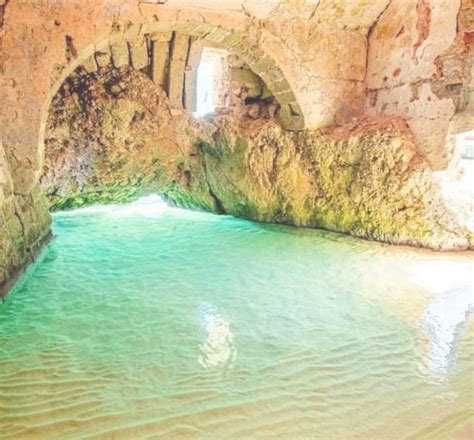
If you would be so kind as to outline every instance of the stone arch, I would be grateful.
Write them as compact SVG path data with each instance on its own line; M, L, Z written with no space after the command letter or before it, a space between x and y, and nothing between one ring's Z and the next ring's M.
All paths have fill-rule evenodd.
M126 24L114 26L111 34L89 46L72 60L58 75L49 92L42 111L39 141L39 157L40 169L44 160L44 138L48 111L54 96L68 76L81 65L89 72L95 71L103 64L111 62L116 68L128 64L137 69L148 68L152 79L158 84L166 86L168 95L172 104L192 107L192 99L202 48L207 44L216 45L238 55L263 82L274 97L280 106L278 117L283 128L295 131L305 129L305 121L303 113L290 84L281 69L272 57L239 33L231 29L206 22L185 20L168 22L160 21L130 26ZM168 79L163 70L165 63L169 63Z
M158 11L154 5L146 7L135 0L112 2L108 0L72 0L65 2L40 2L32 7L31 2L8 2L0 30L0 140L3 147L0 163L0 169L9 168L8 182L0 183L0 235L3 239L0 248L7 249L6 254L0 249L0 266L4 264L3 256L18 255L14 262L7 261L7 273L0 271L0 293L4 284L3 278L13 281L14 275L39 248L48 235L50 218L46 201L39 187L39 182L44 161L44 140L49 108L55 95L68 76L97 52L117 50L125 41L134 43L141 36L162 32L178 32L197 39L203 38L227 48L232 52L240 52L247 57L247 63L269 88L282 107L280 114L283 126L290 129L303 129L314 115L311 107L298 92L299 69L296 73L289 70L287 52L274 51L274 46L264 47L265 41L249 31L254 19L242 15L220 14L189 9L177 10L163 8ZM294 86L299 102L295 97L290 82ZM14 254L8 246L15 246Z

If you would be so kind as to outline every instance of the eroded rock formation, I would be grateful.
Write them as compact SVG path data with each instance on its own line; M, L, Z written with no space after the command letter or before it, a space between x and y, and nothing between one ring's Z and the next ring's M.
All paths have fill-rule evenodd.
M172 109L162 88L153 83L146 75L130 68L117 69L110 66L94 74L80 73L68 79L54 99L47 127L46 150L46 171L42 179L42 184L53 203L53 209L69 208L96 201L122 201L146 191L159 189L172 193L173 187L189 188L195 197L204 196L201 205L212 210L213 202L206 189L205 180L200 173L199 150L193 141L210 132L210 127L199 123L183 110ZM192 176L187 169L192 162L196 162Z
M41 180L55 207L66 208L96 201L123 201L147 191L157 191L178 205L210 210L265 222L277 222L300 226L319 227L370 239L442 249L466 249L472 246L474 238L455 214L466 220L468 213L453 213L446 206L441 192L423 155L418 152L412 134L404 121L395 117L364 119L340 127L316 131L291 132L283 130L269 114L254 120L243 107L232 107L206 120L196 120L184 111L173 110L166 95L144 74L131 69L110 67L94 74L79 71L67 81L55 98L48 123L46 146L47 172Z

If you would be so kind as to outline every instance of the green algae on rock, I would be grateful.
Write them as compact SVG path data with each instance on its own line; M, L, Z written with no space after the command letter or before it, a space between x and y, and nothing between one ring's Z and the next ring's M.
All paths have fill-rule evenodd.
M174 205L232 215L258 221L327 229L373 240L448 250L473 248L474 236L463 224L468 213L454 212L448 208L428 162L418 150L407 124L400 118L391 117L362 119L349 124L318 131L289 132L282 129L271 117L252 119L245 111L227 109L209 119L195 119L183 110L172 108L165 93L144 74L127 67L119 69L109 67L92 74L80 69L66 81L55 98L49 116L46 140L46 168L41 184L48 190L53 209L71 208L88 204L123 202L151 192L160 194Z

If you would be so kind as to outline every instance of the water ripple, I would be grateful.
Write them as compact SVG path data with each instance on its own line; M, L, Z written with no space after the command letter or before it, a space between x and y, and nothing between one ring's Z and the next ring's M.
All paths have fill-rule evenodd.
M472 254L442 255L370 243L326 232L267 225L170 208L154 196L125 206L92 208L54 215L55 241L0 308L0 439L236 439L249 438L351 440L450 439L469 430L473 423L474 321L472 317Z

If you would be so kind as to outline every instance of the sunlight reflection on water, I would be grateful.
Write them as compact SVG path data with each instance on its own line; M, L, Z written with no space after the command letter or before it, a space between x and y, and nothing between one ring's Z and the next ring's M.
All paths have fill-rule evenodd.
M444 381L449 370L454 368L454 358L458 336L473 310L474 304L472 279L473 275L474 263L467 261L460 261L445 259L435 261L419 262L412 264L412 279L423 288L431 292L431 297L424 307L418 325L422 330L426 339L425 355L419 369L429 380L438 381Z
M204 368L217 367L225 367L225 369L232 368L234 362L237 354L233 342L233 337L228 320L222 316L214 305L204 305L199 308L200 324L205 336L205 341L200 346L199 362Z
M467 286L466 287L451 291L436 294L426 308L421 321L421 326L428 340L428 346L426 355L423 364L427 371L434 379L443 380L450 369L455 367L453 366L457 338L473 309L473 299L471 287Z

